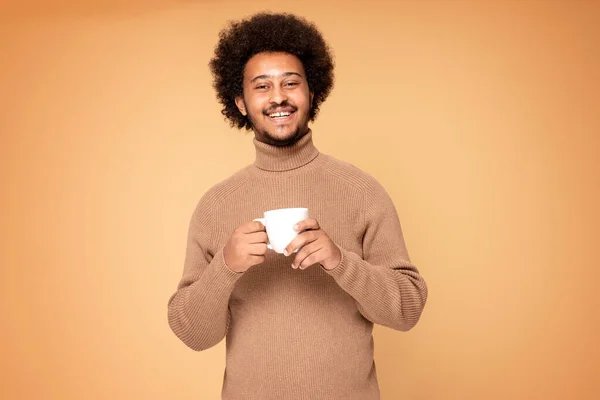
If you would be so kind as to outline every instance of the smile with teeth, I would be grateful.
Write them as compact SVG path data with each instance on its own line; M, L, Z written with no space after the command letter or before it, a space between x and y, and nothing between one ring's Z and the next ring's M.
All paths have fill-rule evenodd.
M276 112L274 113L268 114L270 118L274 119L277 118L284 118L289 116L293 113L289 112Z

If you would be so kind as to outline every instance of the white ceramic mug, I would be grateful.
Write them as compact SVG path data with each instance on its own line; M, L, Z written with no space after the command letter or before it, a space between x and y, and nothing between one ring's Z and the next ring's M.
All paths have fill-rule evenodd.
M309 218L308 208L285 208L283 209L278 209L265 212L263 218L254 219L254 221L259 221L265 226L269 241L267 247L278 253L282 253L287 246L299 233L293 229L295 224Z

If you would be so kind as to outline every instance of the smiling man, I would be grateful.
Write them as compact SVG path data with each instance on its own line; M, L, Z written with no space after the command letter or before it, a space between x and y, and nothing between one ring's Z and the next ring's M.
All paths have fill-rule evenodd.
M209 189L200 199L190 221L183 275L168 303L169 326L180 340L194 350L208 349L226 338L226 366L222 394L222 399L329 399L376 399L380 397L374 361L373 324L379 324L406 332L418 323L427 299L427 285L409 258L399 219L392 201L382 186L372 177L351 165L318 151L313 142L309 122L313 121L333 86L333 61L328 47L314 25L294 15L262 13L230 25L223 31L210 64L223 114L235 128L253 130L254 136L255 162ZM295 227L299 234L280 255L268 249L265 226L253 220L269 209L307 207L312 216Z

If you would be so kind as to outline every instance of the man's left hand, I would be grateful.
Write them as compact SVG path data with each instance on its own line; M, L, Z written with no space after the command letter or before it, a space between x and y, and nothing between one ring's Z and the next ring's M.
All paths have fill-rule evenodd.
M313 218L309 218L298 223L294 228L296 231L301 232L285 249L285 255L291 255L296 249L300 249L296 255L292 265L294 269L299 268L303 270L312 265L318 263L322 265L325 269L330 270L338 266L341 260L341 252L339 248L320 227L317 221Z

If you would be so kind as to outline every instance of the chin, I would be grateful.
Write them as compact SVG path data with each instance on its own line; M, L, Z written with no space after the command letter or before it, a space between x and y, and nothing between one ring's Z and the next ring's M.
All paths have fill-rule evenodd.
M278 146L286 146L291 145L298 141L308 129L302 130L297 128L293 130L288 132L269 133L271 132L265 131L261 132L261 136L264 138L267 143Z

